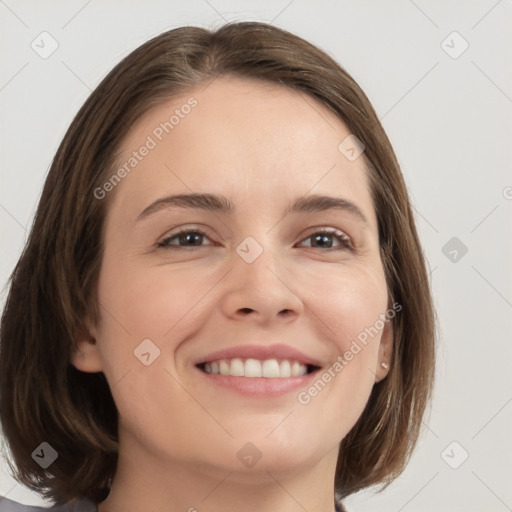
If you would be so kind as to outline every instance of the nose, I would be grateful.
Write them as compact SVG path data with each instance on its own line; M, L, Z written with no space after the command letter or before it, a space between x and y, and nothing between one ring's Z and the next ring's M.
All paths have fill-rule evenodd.
M287 323L292 321L302 314L304 306L299 294L299 284L296 276L286 266L284 261L275 252L265 248L261 254L253 261L249 263L237 255L233 259L234 266L228 275L225 284L225 292L221 301L223 313L231 319L257 322L261 324L268 324L276 320Z

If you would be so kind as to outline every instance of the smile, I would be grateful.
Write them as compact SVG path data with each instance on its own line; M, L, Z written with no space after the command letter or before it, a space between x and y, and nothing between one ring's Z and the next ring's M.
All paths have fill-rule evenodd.
M261 342L225 348L199 357L193 362L195 369L207 380L199 379L207 384L209 390L223 388L229 392L248 397L266 399L264 398L285 396L302 388L312 381L319 370L324 365L321 360L308 355L289 344L265 344Z
M260 360L252 358L243 359L239 358L223 359L203 363L198 367L206 373L226 376L256 378L261 377L271 379L281 378L300 377L312 372L318 367L311 365L307 365L295 360L279 360L274 358L270 359Z

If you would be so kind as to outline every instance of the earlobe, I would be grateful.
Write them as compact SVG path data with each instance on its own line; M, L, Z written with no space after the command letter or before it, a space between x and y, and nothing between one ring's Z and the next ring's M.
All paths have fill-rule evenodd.
M377 363L377 367L375 370L375 383L379 382L387 376L390 370L393 348L394 330L392 321L388 321L385 325L381 337L379 347Z
M103 370L102 362L97 342L92 335L87 332L82 330L76 337L76 343L70 358L70 362L79 370L91 373L99 372Z

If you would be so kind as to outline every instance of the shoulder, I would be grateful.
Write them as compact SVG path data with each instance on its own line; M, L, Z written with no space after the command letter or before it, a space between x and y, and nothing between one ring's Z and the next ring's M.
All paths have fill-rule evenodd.
M92 501L85 499L79 499L63 505L55 505L48 507L31 506L16 502L0 496L0 512L95 512L98 510Z

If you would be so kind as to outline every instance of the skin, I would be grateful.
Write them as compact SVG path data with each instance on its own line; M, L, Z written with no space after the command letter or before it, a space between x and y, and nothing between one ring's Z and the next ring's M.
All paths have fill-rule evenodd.
M333 480L340 442L361 415L375 382L385 377L392 347L392 322L388 323L308 405L297 402L297 391L264 400L239 395L199 378L192 362L211 351L253 342L289 344L329 366L349 348L356 336L388 309L386 281L380 257L377 222L362 156L350 162L337 148L350 133L346 125L314 99L284 87L231 77L220 77L152 109L135 124L123 144L121 162L146 142L147 135L193 95L199 104L115 187L105 221L105 248L99 280L98 297L102 313L101 323L80 337L71 363L84 372L105 372L119 412L120 459L109 497L98 506L101 512L150 510L215 512L275 510L333 512ZM156 199L172 194L194 192L223 194L236 204L236 215L171 207L137 221L138 214ZM336 195L356 204L367 219L365 223L351 212L340 210L282 215L291 200L310 194ZM313 235L322 228L336 228L348 236L354 248L328 249L329 245L316 245ZM157 248L157 243L173 235L181 226L206 232L197 245L181 241L181 249ZM160 349L160 356L146 367L134 355L134 350L147 337ZM236 247L250 235L264 250L250 265L236 253ZM256 446L262 458L251 468L241 463L236 453L249 441ZM340 244L332 235L327 241L335 248Z

